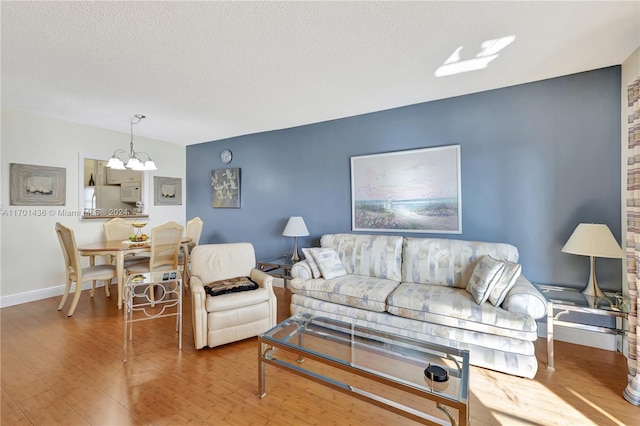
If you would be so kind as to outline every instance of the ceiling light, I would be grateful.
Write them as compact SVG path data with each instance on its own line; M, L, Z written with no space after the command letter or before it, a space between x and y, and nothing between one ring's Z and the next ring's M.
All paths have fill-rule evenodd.
M158 170L157 169L156 165L148 154L144 152L135 152L133 144L133 125L139 123L142 119L147 118L143 115L139 114L135 114L131 119L131 135L129 152L121 149L116 150L108 162L107 167L112 169L123 170L127 168L138 171ZM144 162L140 159L140 155L146 156L146 160Z

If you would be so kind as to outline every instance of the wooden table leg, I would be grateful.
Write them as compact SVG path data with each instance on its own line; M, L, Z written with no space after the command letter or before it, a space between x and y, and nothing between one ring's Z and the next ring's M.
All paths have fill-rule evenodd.
M117 303L118 309L122 309L123 296L124 280L124 251L120 250L118 252L117 250L116 261L117 277L118 297Z
M183 260L182 282L182 286L185 290L188 286L187 277L188 275L187 270L189 262L189 243L186 243L182 245L183 251L183 256L184 262Z

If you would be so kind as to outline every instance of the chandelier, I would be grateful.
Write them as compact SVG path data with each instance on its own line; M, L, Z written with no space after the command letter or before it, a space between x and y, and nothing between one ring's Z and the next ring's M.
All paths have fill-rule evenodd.
M148 154L144 152L135 152L133 144L133 125L139 123L146 116L139 114L135 114L131 119L131 135L129 152L122 149L117 149L107 163L108 168L120 170L130 169L140 171L157 170L156 165ZM146 156L146 160L144 161L139 157L142 155Z

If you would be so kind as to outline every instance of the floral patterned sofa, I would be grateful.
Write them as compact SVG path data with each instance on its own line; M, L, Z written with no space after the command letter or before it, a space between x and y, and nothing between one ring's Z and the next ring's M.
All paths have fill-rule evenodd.
M291 313L307 312L451 347L470 350L470 364L526 378L534 378L538 367L533 344L537 337L537 319L546 315L546 301L538 291L520 272L518 249L510 244L430 238L412 238L399 236L352 234L326 234L321 237L320 248L303 249L306 259L293 265L290 286L292 292Z

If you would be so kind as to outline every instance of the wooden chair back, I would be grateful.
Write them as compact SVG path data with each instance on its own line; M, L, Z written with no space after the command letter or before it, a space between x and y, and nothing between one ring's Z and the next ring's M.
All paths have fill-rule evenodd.
M63 254L65 261L67 279L70 279L76 282L78 273L82 271L82 269L73 230L64 226L58 222L55 226L56 232Z
M127 240L133 233L133 228L132 223L121 218L114 218L103 224L105 238L107 241L118 240Z
M191 239L189 246L190 250L197 246L199 243L203 227L203 221L199 217L195 217L188 221L186 227L186 237Z
M178 270L178 260L180 248L184 227L176 222L171 221L155 227L151 231L151 254L149 264L149 270L152 271L159 267L166 266L170 266L174 269Z

